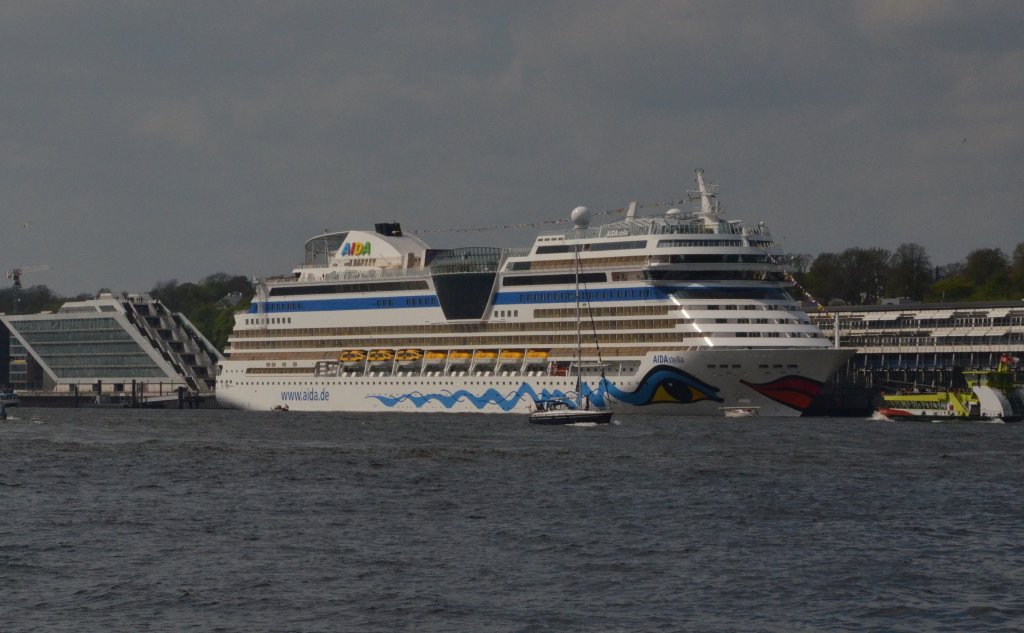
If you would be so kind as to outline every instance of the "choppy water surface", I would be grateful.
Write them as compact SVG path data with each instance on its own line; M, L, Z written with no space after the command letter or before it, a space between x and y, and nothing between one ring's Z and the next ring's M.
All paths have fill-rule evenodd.
M0 424L0 593L3 631L579 631L1012 630L1024 623L1024 425L887 423L858 420L796 419L749 420L638 418L607 427L534 427L517 417L422 415L407 418L279 413L11 409L16 419Z

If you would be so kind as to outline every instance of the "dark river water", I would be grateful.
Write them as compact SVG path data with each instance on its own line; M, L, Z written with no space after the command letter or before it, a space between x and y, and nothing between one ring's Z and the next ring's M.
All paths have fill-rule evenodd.
M606 427L535 427L520 417L460 415L383 416L197 411L13 409L0 428L0 631L909 631L1022 630L1024 620L1024 425L892 423L850 419L714 419L628 418Z

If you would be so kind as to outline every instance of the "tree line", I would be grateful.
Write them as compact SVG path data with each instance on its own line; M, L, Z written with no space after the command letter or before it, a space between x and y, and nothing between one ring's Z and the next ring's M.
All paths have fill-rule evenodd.
M223 351L234 325L234 312L248 307L254 294L254 288L252 282L244 276L217 273L206 277L198 283L187 282L179 284L177 280L159 281L149 293L155 299L160 301L173 312L181 312L218 349Z
M823 253L814 258L804 255L791 257L797 282L822 305L867 305L879 303L882 298L902 298L920 302L992 301L1024 298L1024 241L1008 255L998 248L983 248L972 251L962 261L942 266L934 266L926 250L917 243L903 243L894 252L881 248L850 248L838 253Z

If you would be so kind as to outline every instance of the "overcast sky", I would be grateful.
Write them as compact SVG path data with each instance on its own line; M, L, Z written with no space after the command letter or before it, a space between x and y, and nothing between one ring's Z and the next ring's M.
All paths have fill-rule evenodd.
M728 218L767 222L786 251L816 254L852 247L922 243L937 264L956 261L977 247L1012 248L1024 239L1024 2L909 0L866 2L357 2L54 2L35 0L0 7L0 206L0 267L49 264L54 270L24 276L26 285L45 284L62 293L150 289L158 280L194 281L217 271L257 276L285 273L301 259L304 240L326 229L369 228L376 221L399 220L407 230L535 222L565 217L578 204L596 211L684 197L698 166L718 185ZM527 246L535 230L422 235L433 246Z

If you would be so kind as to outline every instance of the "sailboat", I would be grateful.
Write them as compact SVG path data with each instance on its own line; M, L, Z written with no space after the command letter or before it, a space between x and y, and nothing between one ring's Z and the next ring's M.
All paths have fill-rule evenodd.
M529 422L534 424L549 425L561 425L587 423L596 424L605 424L610 423L613 413L611 409L590 409L579 405L580 400L577 396L574 407L565 399L535 400L537 408L529 414Z
M580 261L578 244L574 247L575 265L576 332L576 386L574 398L565 397L542 400L535 400L535 410L529 414L529 423L545 425L560 425L585 423L596 424L606 424L610 422L613 412L610 408L600 409L596 408L592 409L589 396L583 396L581 337L580 296ZM574 217L581 212L586 213L585 208L580 207L573 212ZM602 368L601 378L602 384L605 379Z

